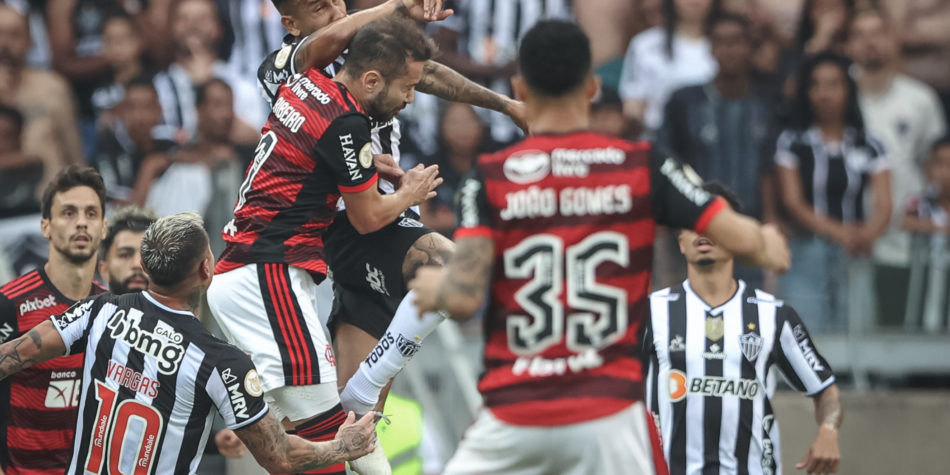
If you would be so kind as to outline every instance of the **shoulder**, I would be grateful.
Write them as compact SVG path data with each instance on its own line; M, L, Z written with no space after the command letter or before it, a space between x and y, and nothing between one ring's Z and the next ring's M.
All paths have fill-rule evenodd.
M763 290L750 287L746 287L744 298L744 302L747 303L772 306L777 309L786 307L785 302L777 297Z
M705 90L706 84L700 84L680 88L674 91L669 100L670 103L682 103L685 105L692 105L700 102L704 102L708 98Z
M662 45L666 37L666 31L661 27L657 26L648 29L634 36L630 44L631 49L638 53L650 52L655 50Z
M893 80L901 95L913 100L925 102L937 102L938 100L936 92L932 87L919 80L903 74L900 74Z
M35 270L14 279L0 287L0 295L12 300L26 294L42 285L44 281L39 271Z
M682 286L678 285L677 286L673 286L652 292L649 297L652 302L675 301L679 300L683 294Z
M857 144L870 150L874 156L883 155L885 151L883 144L866 129L857 134Z

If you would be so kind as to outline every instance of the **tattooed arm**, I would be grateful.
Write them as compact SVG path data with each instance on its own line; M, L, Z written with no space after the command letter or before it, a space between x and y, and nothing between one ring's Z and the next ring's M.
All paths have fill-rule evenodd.
M330 64L343 53L352 38L360 28L373 21L393 14L404 15L418 21L431 21L442 20L453 14L452 10L442 10L442 0L388 0L383 4L349 15L326 26L308 36L304 43L300 45L294 58L294 65L297 71L301 72L309 68L322 68ZM425 4L432 4L427 11Z
M494 243L490 237L466 237L456 241L456 251L448 265L443 269L425 267L418 270L416 278L408 285L416 291L416 304L421 312L444 310L456 319L463 320L473 315L481 306L484 301L491 275L491 271L494 254Z
M259 421L246 427L234 431L251 452L257 462L270 473L296 473L307 472L358 458L371 452L376 444L374 413L369 413L355 423L355 414L351 411L333 441L319 442L311 442L296 436L288 436L272 414L267 414Z
M23 335L0 346L0 380L34 365L65 354L67 349L60 335L53 326L52 322L48 320L41 323Z
M417 87L420 92L434 95L453 102L462 102L503 113L510 116L517 126L527 132L527 125L525 121L523 104L475 83L448 67L431 60L428 60L424 68L422 78Z
M840 452L838 442L838 429L841 424L843 416L840 400L840 394L837 385L833 384L817 395L814 399L816 421L819 425L818 434L801 461L795 465L797 469L805 469L809 473L837 473L840 460Z
M452 241L437 232L430 232L417 239L407 252L404 260L402 269L404 278L407 283L415 277L417 271L424 266L445 266L449 261L455 250L455 246Z

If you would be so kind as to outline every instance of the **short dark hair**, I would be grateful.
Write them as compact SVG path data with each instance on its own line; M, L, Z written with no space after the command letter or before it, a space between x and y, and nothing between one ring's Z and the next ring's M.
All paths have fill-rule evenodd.
M707 36L710 37L714 29L719 25L725 23L733 23L739 25L743 30L747 37L748 36L751 24L745 16L726 10L721 10L712 17L710 19L707 24Z
M228 92L233 94L232 89L228 83L221 78L213 77L197 87L195 91L195 105L198 107L204 105L209 89L214 86L221 86L228 90Z
M726 200L726 201L735 212L742 212L742 205L737 196L730 188L716 181L705 182L702 188L707 192L713 195L721 197Z
M586 77L590 74L592 62L589 38L577 24L562 20L545 20L537 23L524 36L519 51L519 65L525 81L532 90L543 95L554 97L560 97L574 90L583 84Z
M68 191L74 188L84 186L91 188L98 196L100 203L100 208L104 216L105 207L106 191L102 177L96 169L88 166L70 165L59 172L44 190L42 198L42 218L47 219L51 218L52 204L53 200L56 194Z
M128 206L114 210L108 220L108 227L106 237L102 240L101 247L100 257L105 257L112 245L116 236L122 231L143 232L157 219L155 213L149 210L135 206Z
M297 0L272 0L274 7L283 15L287 14L287 11L285 9L288 5L293 3Z
M24 117L22 113L17 109L9 106L0 105L0 119L7 119L13 122L18 134L22 133L24 122Z
M410 19L397 16L389 16L374 21L361 28L354 36L349 46L349 53L341 71L345 71L352 77L358 77L369 70L377 70L387 81L407 73L407 60L418 61L427 61L435 55L437 48L434 42Z
M144 267L152 282L163 287L174 288L186 279L205 255L209 241L202 219L196 212L186 212L160 218L148 227L143 238L141 251Z

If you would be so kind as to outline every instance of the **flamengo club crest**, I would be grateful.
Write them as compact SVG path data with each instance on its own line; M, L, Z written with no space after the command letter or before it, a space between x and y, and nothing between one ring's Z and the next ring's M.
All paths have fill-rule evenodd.
M754 362L758 356L763 346L762 338L758 335L754 333L747 333L740 336L740 346L743 354L748 361Z

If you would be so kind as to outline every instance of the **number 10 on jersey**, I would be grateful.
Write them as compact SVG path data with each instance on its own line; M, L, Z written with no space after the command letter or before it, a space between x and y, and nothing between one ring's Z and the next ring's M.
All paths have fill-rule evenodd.
M124 400L116 405L117 392L98 380L94 381L98 404L86 465L86 472L131 475L146 475L150 473L158 447L163 425L162 416L156 409L134 400ZM108 457L108 468L103 470L106 459Z

